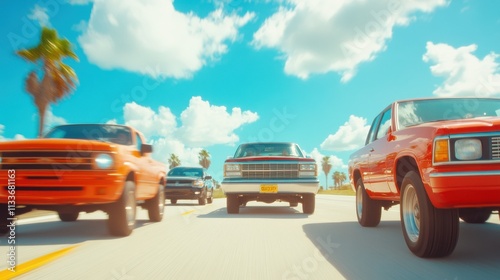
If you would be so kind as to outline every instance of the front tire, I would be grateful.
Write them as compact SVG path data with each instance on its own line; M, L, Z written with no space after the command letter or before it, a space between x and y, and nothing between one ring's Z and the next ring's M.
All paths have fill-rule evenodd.
M119 200L113 203L109 212L108 224L108 228L111 235L118 236L126 236L130 235L135 226L136 208L137 206L135 196L135 184L131 181L127 181L124 186L122 194L119 199Z
M158 191L156 195L152 198L145 203L147 203L148 215L151 222L159 222L162 220L164 212L165 202L164 190L164 186L163 184L159 184Z
M313 214L315 210L315 194L304 194L303 197L302 205L302 209L304 214Z
M469 223L478 224L482 224L486 222L489 218L491 214L491 210L486 208L464 208L459 210L459 216L464 222Z
M416 172L412 171L407 173L402 182L401 200L400 211L403 234L407 245L411 252L419 257L428 258L443 257L452 253L456 246L458 240L459 230L459 218L457 209L439 209L434 207L430 201L426 193L420 177Z
M239 212L239 208L240 204L238 196L233 194L228 194L226 199L227 213L230 214L238 214Z
M358 222L361 226L366 227L377 227L381 220L381 207L376 201L371 199L366 192L362 179L361 178L357 180L356 197L356 211Z
M77 211L72 211L68 212L58 212L58 215L61 221L66 222L73 222L77 220L79 215L79 212Z

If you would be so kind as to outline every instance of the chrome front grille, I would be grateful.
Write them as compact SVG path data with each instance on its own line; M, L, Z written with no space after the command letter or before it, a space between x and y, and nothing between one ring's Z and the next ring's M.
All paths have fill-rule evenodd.
M500 159L500 137L492 137L491 140L491 149L492 159L496 160Z
M299 164L292 164L270 163L264 163L260 164L242 164L242 178L263 178L267 179L272 178L298 178Z
M1 160L0 169L5 170L13 169L16 170L91 170L93 165L93 152L69 151L4 151L0 153Z

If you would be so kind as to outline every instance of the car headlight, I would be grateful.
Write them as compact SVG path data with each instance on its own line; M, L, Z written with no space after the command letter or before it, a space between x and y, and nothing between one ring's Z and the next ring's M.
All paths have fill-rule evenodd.
M225 164L224 169L224 176L227 177L240 177L242 176L241 167L239 164Z
M460 139L455 141L455 157L459 160L476 160L481 158L482 156L482 145L480 140L478 139L472 138L469 138L465 139Z
M103 169L109 169L113 164L113 158L108 154L98 154L94 159L95 164L98 168Z
M201 180L197 180L193 182L193 186L196 187L202 188L204 186L204 182Z
M300 164L300 171L312 171L316 170L316 164Z
M238 164L226 164L225 167L225 171L233 172L234 171L240 171L240 165Z

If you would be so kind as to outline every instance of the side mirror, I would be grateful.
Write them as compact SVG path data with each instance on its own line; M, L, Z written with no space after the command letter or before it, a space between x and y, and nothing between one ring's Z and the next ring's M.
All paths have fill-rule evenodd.
M152 145L148 144L142 144L141 147L141 151L140 151L142 155L146 154L147 153L152 153L153 149Z

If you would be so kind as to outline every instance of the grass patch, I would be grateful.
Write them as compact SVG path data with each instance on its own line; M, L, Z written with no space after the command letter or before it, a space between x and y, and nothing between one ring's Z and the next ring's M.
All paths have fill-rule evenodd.
M215 189L213 193L213 198L224 198L226 197L224 193L221 188L217 188L219 189Z

